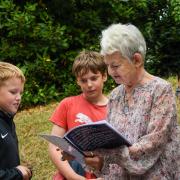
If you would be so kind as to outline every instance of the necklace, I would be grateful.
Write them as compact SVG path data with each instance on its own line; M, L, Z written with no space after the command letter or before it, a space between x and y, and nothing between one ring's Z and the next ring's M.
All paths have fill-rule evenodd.
M123 111L125 115L128 115L129 113L129 104L130 100L133 100L131 99L133 94L134 94L135 86L136 88L138 84L140 84L144 77L146 72L144 71L143 75L142 76L137 82L136 84L128 94L129 94L128 97L125 89L124 87L124 104Z
M124 106L124 107L123 111L125 115L128 115L129 111L129 106L127 101L125 101Z
M132 96L133 93L131 91L131 94L128 98L127 96L125 90L124 93L124 106L123 111L126 116L129 112L129 101Z

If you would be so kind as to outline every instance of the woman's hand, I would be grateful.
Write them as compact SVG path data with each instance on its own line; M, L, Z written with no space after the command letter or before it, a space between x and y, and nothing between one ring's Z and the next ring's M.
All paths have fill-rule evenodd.
M138 152L138 148L135 146L130 146L129 149L130 154L137 154Z
M138 159L143 153L144 152L140 151L140 149L134 145L133 145L129 147L129 153L132 158L136 160L138 160Z
M100 171L102 169L104 161L103 162L103 157L98 156L100 155L95 154L95 152L87 152L85 153L87 157L85 157L85 162L88 166L92 167L92 170L96 170Z

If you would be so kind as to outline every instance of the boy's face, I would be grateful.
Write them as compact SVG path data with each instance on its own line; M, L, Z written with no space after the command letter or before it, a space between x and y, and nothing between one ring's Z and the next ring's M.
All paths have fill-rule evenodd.
M22 83L21 79L17 78L13 77L15 78L11 78L3 82L3 83L0 87L0 109L1 109L9 113L13 113L13 114L17 112L19 106L21 101L21 96L23 92L24 87L24 83Z
M86 99L90 101L95 101L102 96L102 92L104 83L107 79L107 74L103 75L99 72L96 73L96 74L91 71L89 71L89 72L80 77L77 77L77 83L81 88L82 91L85 96Z

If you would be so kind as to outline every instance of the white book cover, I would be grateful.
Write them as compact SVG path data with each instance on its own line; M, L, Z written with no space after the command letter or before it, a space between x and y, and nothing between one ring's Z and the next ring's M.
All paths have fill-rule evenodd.
M74 148L63 138L59 136L51 135L44 134L40 134L40 137L44 138L44 139L58 147L64 151L75 157L76 160L83 166L85 166L84 157L84 155Z

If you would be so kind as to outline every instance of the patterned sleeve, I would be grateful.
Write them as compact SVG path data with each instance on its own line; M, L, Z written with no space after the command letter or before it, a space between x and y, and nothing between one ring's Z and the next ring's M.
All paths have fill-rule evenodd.
M176 109L175 100L171 86L166 84L165 86L163 85L157 87L155 91L150 114L150 118L149 123L147 127L146 135L142 136L136 143L131 146L136 148L136 152L130 154L128 147L123 147L115 149L110 150L111 152L111 156L109 156L110 153L106 150L101 152L104 156L104 166L102 170L107 172L108 164L115 163L126 169L130 174L138 175L143 174L153 166L157 161L159 157L162 153L168 141L171 136L172 128L176 122ZM116 161L111 162L111 159L113 159ZM112 154L115 158L112 158Z

